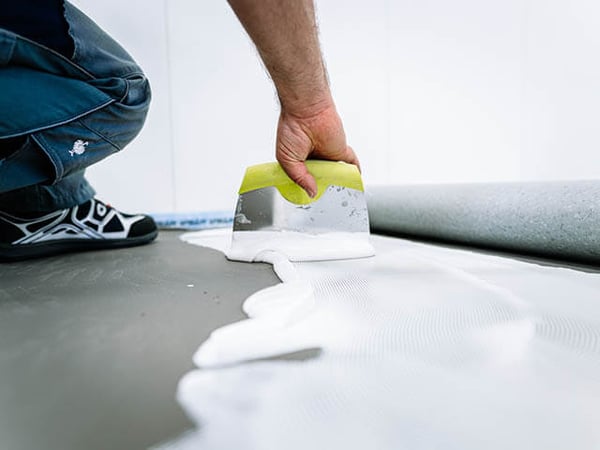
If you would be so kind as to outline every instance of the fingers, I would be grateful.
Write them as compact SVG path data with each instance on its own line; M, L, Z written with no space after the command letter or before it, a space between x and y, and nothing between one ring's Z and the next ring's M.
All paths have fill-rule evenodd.
M346 158L343 160L346 162L357 166L358 170L361 171L360 163L357 156L352 147L348 146L347 145L346 152Z
M294 182L304 189L311 198L314 198L317 194L317 184L313 176L309 172L304 162L302 161L278 160L283 169Z
M329 149L321 150L323 149L315 149L312 155L313 158L318 159L341 161L351 164L355 165L361 171L360 163L358 158L351 146L345 146L344 150L332 151Z
M281 166L291 179L306 191L312 199L318 194L317 184L313 176L309 173L304 161L308 159L319 159L344 162L355 165L360 169L360 163L353 149L347 145L345 135L341 121L334 107L333 107L310 118L299 118L289 115L285 111L281 112L277 130L276 149L276 156Z

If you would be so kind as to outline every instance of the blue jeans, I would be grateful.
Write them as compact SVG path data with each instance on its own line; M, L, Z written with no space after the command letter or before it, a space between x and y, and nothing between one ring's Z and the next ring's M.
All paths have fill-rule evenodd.
M143 72L128 53L77 8L65 1L65 15L74 44L74 54L69 58L15 33L0 28L0 149L3 143L16 143L14 149L0 154L0 210L15 213L47 212L77 205L89 200L95 192L83 176L85 168L124 148L139 132L144 124L151 97L149 83Z

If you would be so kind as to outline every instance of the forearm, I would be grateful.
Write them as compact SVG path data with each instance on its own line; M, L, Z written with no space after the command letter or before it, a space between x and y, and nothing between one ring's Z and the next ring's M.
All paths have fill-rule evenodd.
M309 116L333 105L319 44L313 2L312 0L228 0L231 6L255 44L264 63L275 85L283 110L299 116Z

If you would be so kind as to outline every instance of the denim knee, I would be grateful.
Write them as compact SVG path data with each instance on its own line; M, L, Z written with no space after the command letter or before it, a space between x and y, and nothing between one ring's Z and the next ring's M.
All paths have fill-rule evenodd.
M68 123L32 134L33 138L48 156L54 169L53 183L63 178L79 171L121 150L139 134L145 122L151 99L151 90L147 79L142 73L138 73L121 80L121 94L118 99L106 106Z

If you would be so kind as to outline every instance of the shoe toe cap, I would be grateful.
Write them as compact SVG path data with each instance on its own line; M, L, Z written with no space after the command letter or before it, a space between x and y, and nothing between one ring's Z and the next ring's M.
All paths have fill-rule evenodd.
M128 238L134 238L146 236L156 236L158 228L155 222L152 217L148 216L144 216L142 219L134 223L131 227L128 234Z

